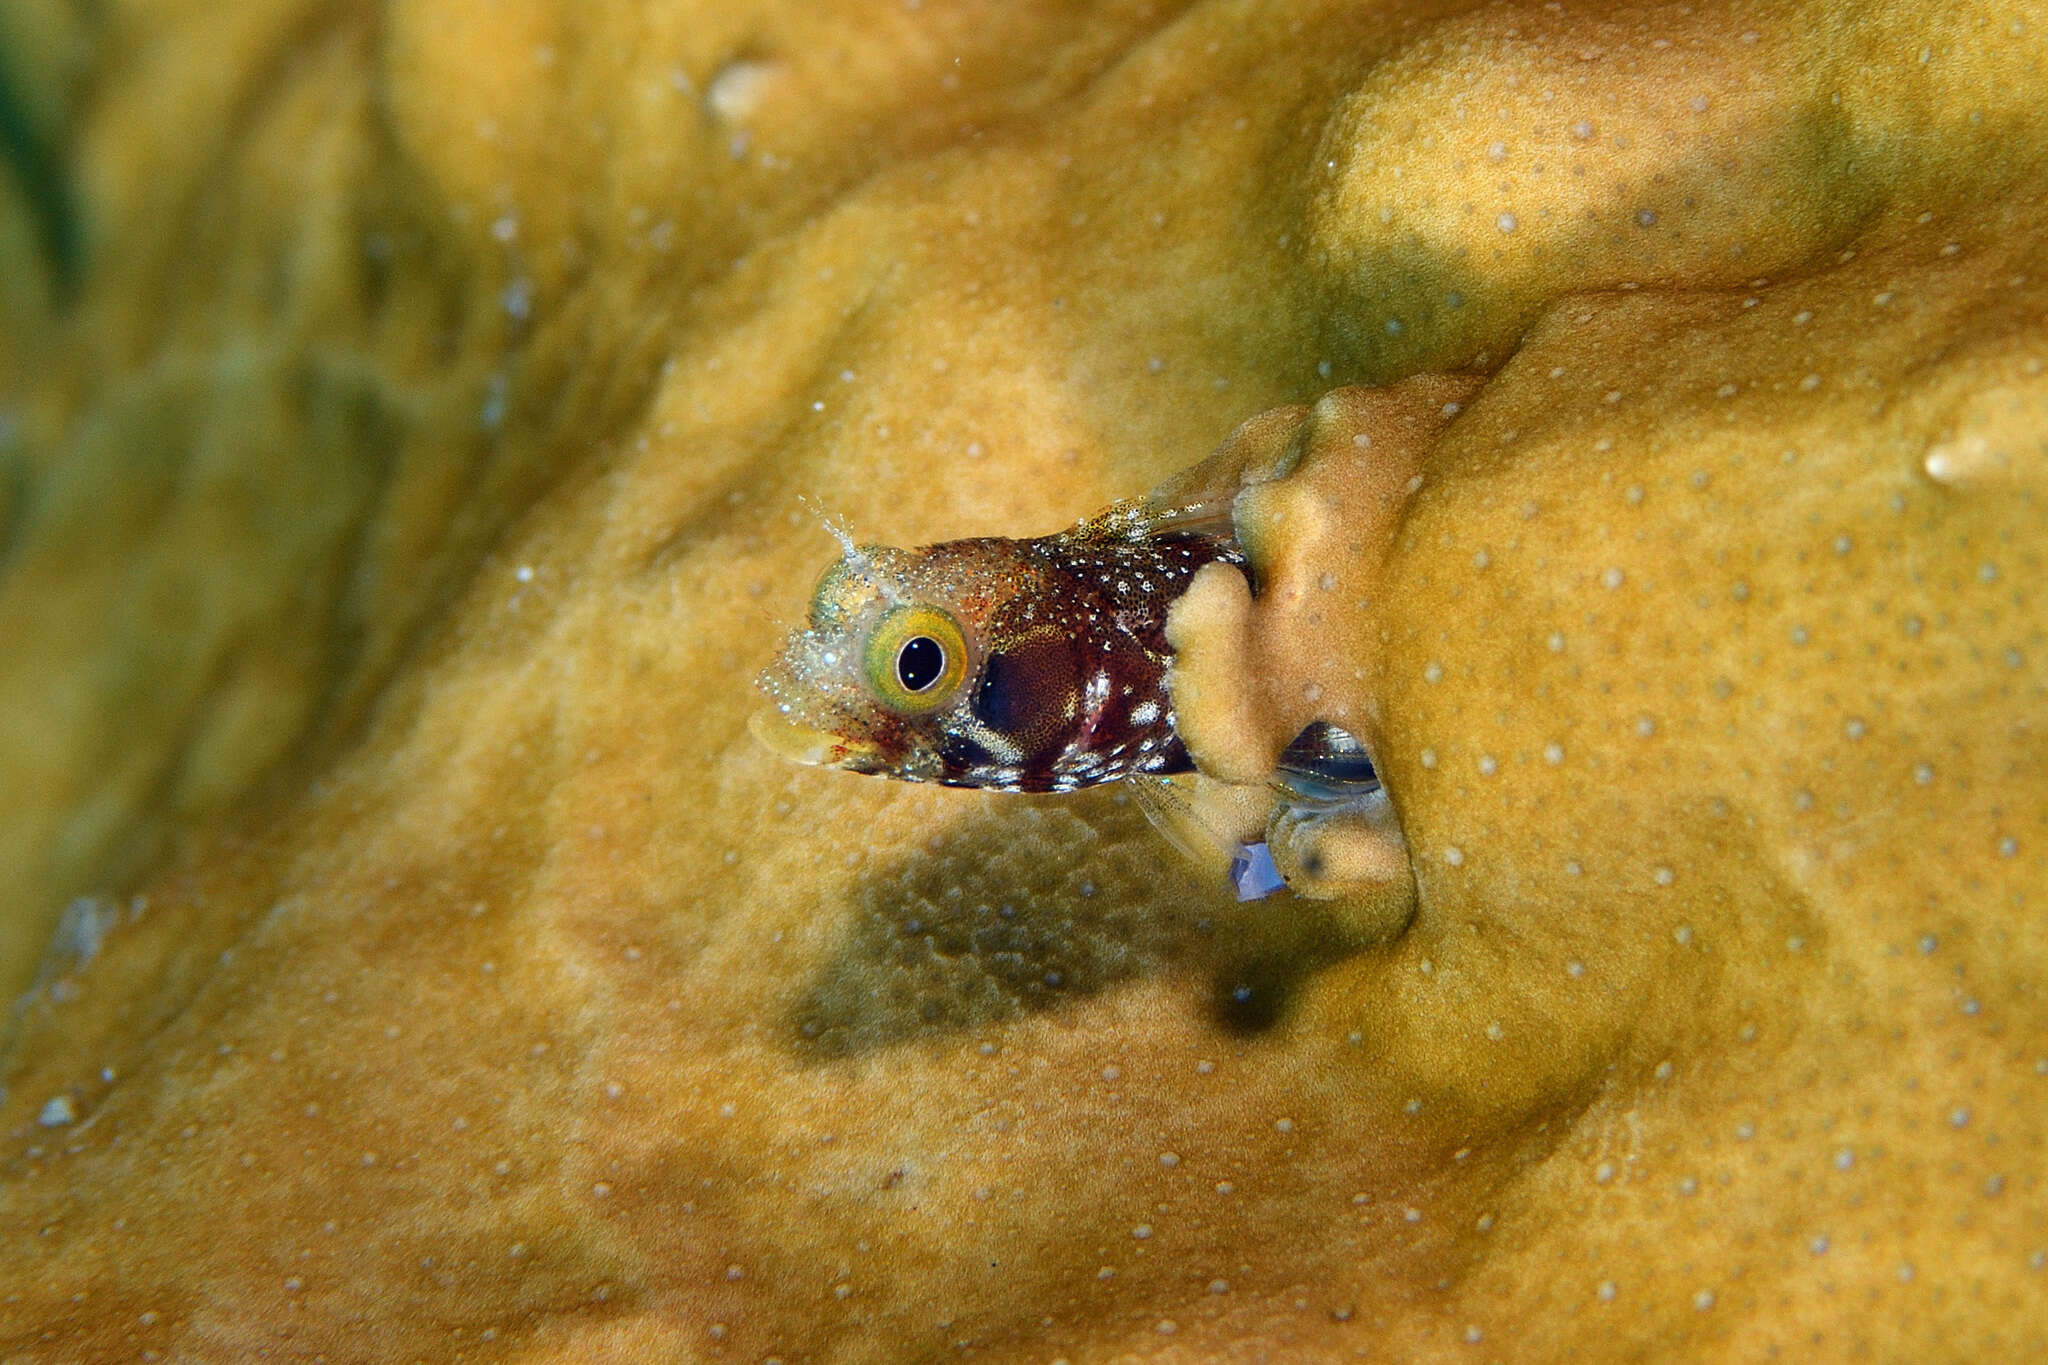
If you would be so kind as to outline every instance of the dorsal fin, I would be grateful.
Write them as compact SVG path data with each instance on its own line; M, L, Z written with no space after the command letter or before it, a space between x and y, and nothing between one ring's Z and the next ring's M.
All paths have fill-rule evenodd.
M1229 500L1200 503L1160 504L1149 496L1123 500L1078 523L1066 534L1082 538L1140 542L1169 531L1235 543L1235 529Z
M1237 537L1232 508L1243 489L1279 477L1300 457L1296 445L1282 439L1301 426L1308 409L1289 406L1262 413L1241 424L1204 460L1169 477L1145 496L1116 503L1078 525L1072 534L1133 541L1168 532L1197 535L1235 545Z

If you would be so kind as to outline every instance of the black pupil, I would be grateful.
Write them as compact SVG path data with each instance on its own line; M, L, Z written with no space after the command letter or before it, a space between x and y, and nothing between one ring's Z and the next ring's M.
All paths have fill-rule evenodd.
M902 644L896 659L896 670L899 682L909 692L921 692L932 686L944 672L945 654L943 647L929 636L916 636Z

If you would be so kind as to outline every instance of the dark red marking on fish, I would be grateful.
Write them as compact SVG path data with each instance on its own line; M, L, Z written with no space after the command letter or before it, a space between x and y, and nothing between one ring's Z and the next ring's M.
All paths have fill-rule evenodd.
M1242 563L1235 542L1189 532L1154 533L1137 540L1111 539L1087 529L1028 541L963 541L930 548L935 555L953 549L966 555L1013 554L1032 585L1010 597L992 618L985 658L970 707L980 733L953 731L939 743L942 769L935 780L951 785L1037 792L1069 791L1141 772L1164 775L1193 767L1177 733L1164 678L1172 657L1164 632L1168 612L1199 568L1211 562Z

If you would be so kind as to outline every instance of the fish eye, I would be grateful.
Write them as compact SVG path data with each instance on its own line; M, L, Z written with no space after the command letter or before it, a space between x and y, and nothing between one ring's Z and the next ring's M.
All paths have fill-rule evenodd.
M965 678L968 648L961 627L948 612L930 605L912 604L893 608L876 623L867 641L864 662L867 683L872 693L884 704L900 713L917 714L937 709L951 699Z
M896 679L907 692L921 693L933 686L944 673L947 660L944 646L928 635L919 635L906 640L898 650L895 662Z

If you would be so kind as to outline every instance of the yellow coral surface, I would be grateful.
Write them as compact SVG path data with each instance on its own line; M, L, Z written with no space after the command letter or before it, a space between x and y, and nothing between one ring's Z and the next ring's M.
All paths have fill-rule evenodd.
M2014 1359L2048 1353L2048 746L2048 107L2048 17L2026 3L1577 4L484 0L16 0L0 30L0 982L23 992L0 1046L0 1358L629 1360ZM1173 857L1114 788L1062 801L917 788L784 764L747 737L752 681L834 551L800 494L884 543L1049 531L1193 463L1252 414L1427 373L1470 375L1396 496L1303 522L1315 460L1244 508L1254 553L1289 594L1250 604L1255 676L1210 678L1244 743L1269 744L1311 703L1363 716L1412 856L1414 915L1392 943L1357 936L1342 901L1236 901Z

